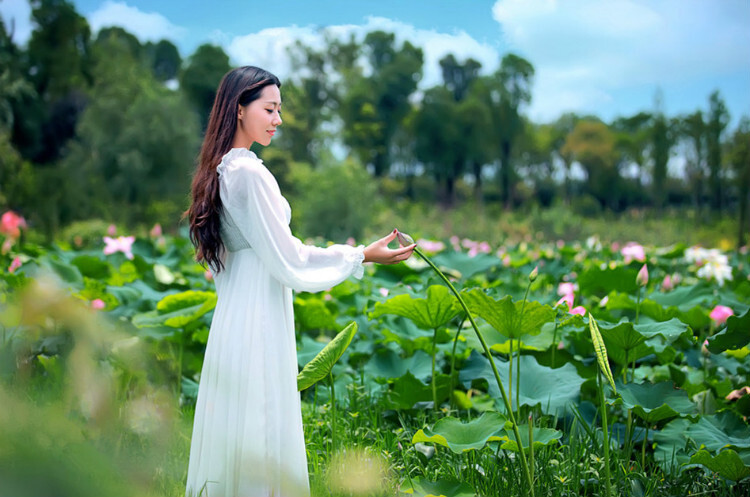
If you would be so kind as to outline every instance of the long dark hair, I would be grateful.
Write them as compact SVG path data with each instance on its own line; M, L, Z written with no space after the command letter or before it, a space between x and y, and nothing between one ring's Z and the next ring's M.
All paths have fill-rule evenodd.
M186 214L189 220L191 241L196 247L196 258L199 262L207 264L217 273L224 268L220 257L224 247L220 234L221 223L220 218L222 205L220 197L220 188L216 170L223 156L230 151L237 127L238 106L245 106L258 98L263 88L274 83L279 88L281 84L276 76L258 67L246 66L234 69L226 74L219 85L209 119L191 189L192 203Z

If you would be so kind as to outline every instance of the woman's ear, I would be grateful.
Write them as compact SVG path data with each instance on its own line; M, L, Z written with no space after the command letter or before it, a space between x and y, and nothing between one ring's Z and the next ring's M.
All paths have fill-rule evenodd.
M238 105L238 109L237 116L238 120L242 120L244 112L244 107L240 105Z

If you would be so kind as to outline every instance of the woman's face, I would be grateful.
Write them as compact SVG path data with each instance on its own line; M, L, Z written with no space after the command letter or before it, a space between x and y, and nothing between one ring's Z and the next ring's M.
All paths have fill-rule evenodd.
M253 101L244 107L238 106L238 126L235 134L234 145L248 148L256 142L264 146L269 145L277 127L282 124L281 115L281 97L279 87L272 84L264 87L261 91L259 98Z

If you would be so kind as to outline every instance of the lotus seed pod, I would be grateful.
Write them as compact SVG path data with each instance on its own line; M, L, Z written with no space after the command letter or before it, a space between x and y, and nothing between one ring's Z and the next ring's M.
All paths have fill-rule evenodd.
M397 233L397 237L400 244L404 246L410 245L414 244L414 239L413 241L412 237L405 233L398 231Z

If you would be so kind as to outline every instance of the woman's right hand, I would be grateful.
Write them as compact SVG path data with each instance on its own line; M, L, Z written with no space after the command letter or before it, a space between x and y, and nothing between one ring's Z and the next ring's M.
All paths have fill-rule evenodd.
M398 231L394 229L389 235L380 239L365 247L364 252L364 262L372 262L382 264L395 264L403 261L409 258L412 254L416 244L412 244L407 246L400 246L395 249L388 248L388 244L396 238Z

